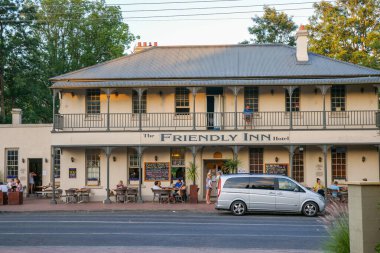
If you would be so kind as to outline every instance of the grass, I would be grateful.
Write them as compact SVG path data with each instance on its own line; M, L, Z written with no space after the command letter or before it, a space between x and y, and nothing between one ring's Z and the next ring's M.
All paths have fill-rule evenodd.
M346 204L332 201L326 210L326 215L322 219L327 228L330 238L324 246L325 252L344 253L350 253L349 223L348 214L348 208Z

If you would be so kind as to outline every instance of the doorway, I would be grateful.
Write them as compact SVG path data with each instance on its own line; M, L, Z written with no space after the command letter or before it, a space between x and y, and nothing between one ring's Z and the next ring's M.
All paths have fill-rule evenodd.
M216 198L217 196L217 190L216 173L217 171L221 171L224 164L226 160L204 160L204 164L203 169L204 167L203 180L203 190L204 194L203 195L205 199L206 194L205 183L208 172L210 172L212 176L212 190L210 196L212 198Z
M207 107L207 129L210 130L220 130L221 128L222 111L223 105L223 88L221 87L208 87L207 89L206 87Z
M41 187L42 187L42 169L43 159L41 158L31 158L33 159L28 159L28 193L30 193L29 180L30 180L29 177L30 173L34 172L37 175L35 176L34 177L34 182L35 182L33 191L36 191L36 188Z

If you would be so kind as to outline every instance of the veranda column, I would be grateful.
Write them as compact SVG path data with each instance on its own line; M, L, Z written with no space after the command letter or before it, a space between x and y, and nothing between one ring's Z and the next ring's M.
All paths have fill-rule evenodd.
M138 197L137 202L139 203L143 203L141 188L142 190L142 165L141 167L142 161L141 163L142 159L143 152L145 148L140 146L139 146L137 150L138 155L139 167L139 180L138 193Z
M289 108L290 115L289 124L289 128L292 129L293 129L293 125L292 108L292 96L295 89L299 87L295 86L285 86L284 88L288 91L290 103Z
M238 128L238 124L237 107L237 96L239 92L243 87L238 86L234 86L232 87L226 87L228 88L233 92L234 98L234 108L235 106L234 113L234 130L237 130Z
M292 145L291 144L288 148L289 152L289 176L293 178L293 165L294 153L295 147Z
M331 85L320 85L322 86L317 86L318 90L319 88L323 97L323 129L326 129L326 123L327 125L326 120L327 122L326 117L326 108L325 97L330 87L331 89Z
M328 178L327 177L327 157L328 147L327 145L323 145L322 150L323 148L323 152L324 168L324 175L325 187L326 189L328 184L327 182Z
M112 148L110 147L105 147L104 150L106 155L107 161L107 180L106 178L107 184L106 192L107 194L106 199L102 202L105 204L109 204L111 203L110 196L109 178L110 176L110 158L112 150Z
M55 117L55 103L56 95L57 95L59 91L55 89L53 91L52 99L53 109L52 107L53 111L52 109L53 119L53 127L52 131L54 132L57 126L56 123L57 125L57 121Z
M55 147L53 146L51 146L51 153L50 160L51 174L52 190L52 200L51 198L50 204L57 204L57 202L55 198L55 170L54 166L55 158Z
M196 117L195 104L195 100L197 92L202 88L199 87L188 87L190 88L186 88L192 93L193 99L193 130L196 130Z

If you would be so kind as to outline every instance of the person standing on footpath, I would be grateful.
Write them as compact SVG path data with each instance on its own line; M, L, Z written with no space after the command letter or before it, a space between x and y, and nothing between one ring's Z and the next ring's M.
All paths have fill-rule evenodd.
M211 192L212 188L212 177L211 173L208 173L206 179L206 202L207 204L211 204L210 197Z

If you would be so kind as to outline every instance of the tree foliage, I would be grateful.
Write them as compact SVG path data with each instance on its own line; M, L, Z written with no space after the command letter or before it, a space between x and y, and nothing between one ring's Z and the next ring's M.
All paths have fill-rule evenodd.
M327 2L314 3L314 14L309 20L310 24L306 27L310 32L310 50L316 53L341 60L375 68L380 68L379 62L380 44L380 28L379 24L380 8L380 1L376 0L337 0L335 3Z
M256 16L251 20L255 23L253 26L248 28L249 33L254 36L248 41L243 41L242 44L257 43L257 44L272 43L280 43L295 46L295 31L297 27L290 16L283 12L277 12L275 8L271 8L265 5L264 9L264 13L262 17Z
M0 2L0 88L4 87L4 93L0 92L0 105L6 122L10 122L10 114L11 108L21 108L23 112L23 119L25 123L52 122L52 103L51 94L48 88L50 84L48 79L54 76L122 56L131 43L136 38L129 32L129 26L123 22L120 8L113 6L105 6L102 2L82 0L5 0ZM5 106L1 105L2 98L4 101Z

